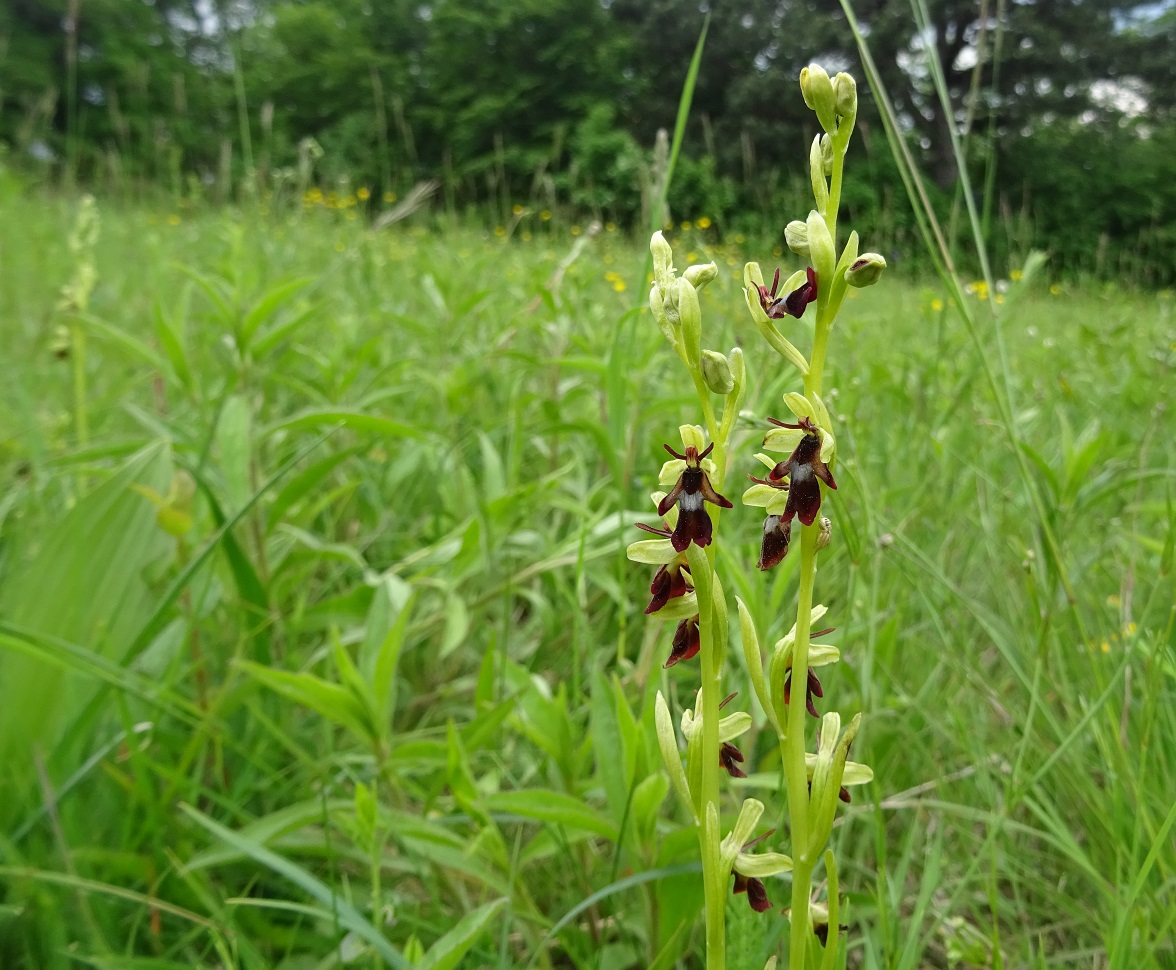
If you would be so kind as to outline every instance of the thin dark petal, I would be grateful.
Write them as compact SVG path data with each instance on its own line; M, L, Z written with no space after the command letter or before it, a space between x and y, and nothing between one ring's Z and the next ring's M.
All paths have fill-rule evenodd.
M677 525L671 538L671 542L674 549L679 552L685 551L692 540L698 547L704 547L710 544L712 539L712 523L708 513L702 508L694 510L684 510L680 508Z
M663 528L659 528L638 522L634 526L642 530L661 537L666 538L670 537L671 533L669 529Z
M663 516L676 504L683 489L683 483L682 478L681 475L671 491L662 499L658 506L658 514Z
M767 421L776 426L793 430L799 430L802 426L797 423L788 423L768 416Z
M808 688L811 694L819 698L823 698L823 691L821 683L812 668L809 668L807 675L808 679Z
M806 708L809 714L816 718L820 719L820 715L815 706L811 693L806 690Z
M721 710L732 700L738 695L738 690L729 694L721 701L719 705L719 709Z
M849 791L846 787L842 786L839 790L839 798L842 802L851 803L851 795Z
M770 297L774 298L777 292L780 278L780 270L778 266L774 271L773 281L770 293Z
M754 911L761 913L771 908L771 903L767 896L763 882L757 878L752 877L747 879L747 893L749 903Z
M669 444L663 444L663 448L672 456L676 459L686 461L686 455L677 453Z
M734 877L733 894L740 894L746 892L748 887L749 878L736 871L733 872Z
M715 491L709 480L708 476L704 473L702 479L701 488L701 492L705 500L723 508L733 508L732 503L723 496Z
M837 485L827 465L818 459L813 461L813 468L816 475L831 489L836 490Z

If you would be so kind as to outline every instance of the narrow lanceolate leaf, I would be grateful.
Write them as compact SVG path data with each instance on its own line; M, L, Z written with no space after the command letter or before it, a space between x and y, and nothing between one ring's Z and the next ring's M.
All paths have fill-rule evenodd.
M423 960L416 964L415 970L453 970L472 947L491 920L496 916L506 903L504 898L486 904L468 913L448 932L434 943L426 953Z
M596 809L571 795L553 790L539 789L495 793L481 799L480 805L488 811L518 815L532 820L553 823L593 832L615 841L618 836L618 827Z
M281 430L299 430L312 429L330 425L339 425L348 429L392 437L406 437L419 438L424 437L423 432L411 425L388 418L348 409L331 408L307 410L269 425L263 433L267 436Z
M339 924L355 933L371 945L387 965L398 970L411 970L410 964L381 933L344 899L307 870L288 859L250 839L221 825L192 806L181 804L180 809L191 819L211 834L302 889L337 915Z

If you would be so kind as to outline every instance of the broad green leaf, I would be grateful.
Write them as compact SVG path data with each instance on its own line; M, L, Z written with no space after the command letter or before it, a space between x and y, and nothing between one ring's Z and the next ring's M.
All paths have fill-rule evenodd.
M9 553L10 564L0 588L0 615L13 627L30 634L77 645L100 663L123 662L127 657L127 645L150 612L155 595L145 580L145 568L169 554L174 544L156 525L154 506L131 487L137 484L163 494L172 475L171 455L164 445L153 445L129 459L119 470L36 536L36 552L19 546ZM28 651L0 651L0 684L4 684L0 717L0 773L26 774L28 753L34 749L53 751L66 725L94 696L98 685L91 676L69 673ZM20 798L0 798L0 821Z
M251 433L252 417L249 404L242 395L234 394L228 397L222 409L216 435L221 459L221 470L227 489L230 507L235 510L244 505L252 491L251 486L250 464L252 455Z
M313 710L321 716L349 730L360 740L369 745L378 740L379 734L375 727L371 713L351 690L305 672L295 673L276 669L257 663L242 660L236 662L238 666L261 684L295 702Z
M564 825L593 832L615 841L618 833L617 826L598 811L574 796L559 791L542 789L527 789L494 793L481 799L480 804L486 811L511 814L538 821Z

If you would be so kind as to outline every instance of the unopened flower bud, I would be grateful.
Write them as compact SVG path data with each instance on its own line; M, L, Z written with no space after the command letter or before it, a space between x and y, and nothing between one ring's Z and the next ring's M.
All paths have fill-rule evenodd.
M865 253L858 257L850 266L846 272L846 280L849 285L860 288L871 285L877 282L887 265L885 259L878 253Z
M703 350L701 356L701 369L704 380L709 389L716 394L727 395L734 387L734 380L728 360L723 354L712 350Z
M674 276L672 249L660 230L651 236L650 248L653 259L654 273L655 280L663 291L669 290L668 283Z
M823 171L826 176L831 176L833 169L833 150L832 137L827 133L820 137L820 147Z
M835 77L832 82L835 99L836 112L841 118L855 119L857 111L857 97L856 82L852 76L841 71Z
M827 547L831 539L831 520L827 517L822 516L820 520L816 548L819 551Z
M796 254L807 258L810 254L808 239L808 229L807 224L798 220L792 220L785 226L785 238L787 246Z
M818 65L812 64L802 70L800 74L800 83L804 99L809 108L815 111L822 128L829 132L836 130L836 101L832 83L826 71Z
M693 264L683 271L683 276L696 290L700 290L710 282L717 278L718 270L716 263L712 262L704 264Z
M818 211L814 210L810 212L807 224L811 260L818 274L819 279L832 280L835 261L835 252L833 240L825 220Z
M687 279L680 279L676 290L683 345L687 360L691 367L699 367L701 328L701 312L696 290Z

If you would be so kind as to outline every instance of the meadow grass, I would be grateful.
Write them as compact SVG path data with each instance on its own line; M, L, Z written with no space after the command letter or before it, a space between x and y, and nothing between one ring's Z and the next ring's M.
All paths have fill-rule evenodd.
M76 267L66 244L77 202L5 186L0 189L0 337L6 350L0 462L0 967L182 967L457 966L698 966L702 942L694 833L665 820L637 839L629 833L633 783L660 769L652 746L652 693L689 691L690 673L662 672L672 630L642 618L648 570L624 560L668 442L695 407L644 304L645 246L607 229L594 237L528 214L503 238L467 228L398 224L374 234L360 215L100 206L96 288L85 318L85 400L78 402L58 294ZM829 674L842 711L867 713L854 755L876 769L835 830L851 966L1174 966L1176 776L1173 372L1176 324L1172 300L1119 287L1011 286L999 304L1014 418L1042 509L1028 504L973 345L937 287L906 276L899 269L843 311L827 383L839 423L839 490L829 497L836 536L821 579L844 661ZM722 270L702 297L707 321L749 352L741 473L795 378L759 352L739 287L746 258L771 266L780 255L710 230L674 232L674 249ZM760 516L733 511L721 557L745 564L736 588L769 643L790 627L797 558L754 576ZM732 903L730 966L760 968L786 935L778 908L759 918ZM745 744L755 789L779 784L772 737ZM1056 555L1042 541L1042 514L1059 542Z

